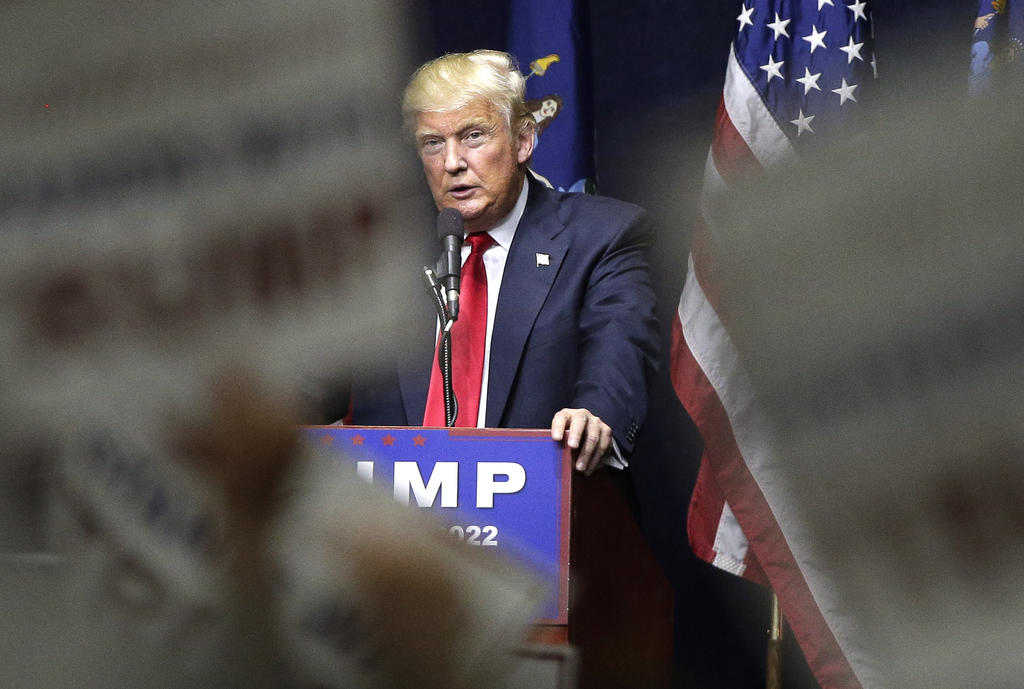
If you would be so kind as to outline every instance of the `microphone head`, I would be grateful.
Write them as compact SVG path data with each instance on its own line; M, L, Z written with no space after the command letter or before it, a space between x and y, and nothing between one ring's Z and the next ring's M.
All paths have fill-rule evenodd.
M463 217L459 211L453 208L446 208L441 210L437 218L437 231L438 239L444 241L445 236L456 235L460 244L464 234L464 221Z

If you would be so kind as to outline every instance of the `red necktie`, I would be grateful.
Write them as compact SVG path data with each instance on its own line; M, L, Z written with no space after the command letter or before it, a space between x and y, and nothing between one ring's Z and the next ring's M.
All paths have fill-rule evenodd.
M475 427L477 422L482 381L487 322L487 279L482 257L485 250L496 242L486 231L467 235L465 241L471 248L469 256L462 267L461 276L459 317L451 329L452 366L453 389L458 405L458 412L455 425L459 427ZM423 425L445 427L444 404L441 377L437 362L436 346Z

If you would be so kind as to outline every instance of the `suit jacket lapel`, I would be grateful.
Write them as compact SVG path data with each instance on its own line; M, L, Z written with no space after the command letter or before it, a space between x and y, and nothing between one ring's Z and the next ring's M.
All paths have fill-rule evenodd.
M486 422L487 427L498 426L506 406L512 384L518 370L527 338L548 295L568 248L568 241L560 235L564 227L557 215L557 207L553 193L531 179L528 203L516 231L505 266L497 305L491 343ZM547 257L548 265L541 265L543 256Z

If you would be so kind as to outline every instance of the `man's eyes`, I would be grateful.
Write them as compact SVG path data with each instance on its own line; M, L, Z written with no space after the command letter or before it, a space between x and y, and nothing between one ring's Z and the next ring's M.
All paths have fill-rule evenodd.
M473 146L479 146L488 140L487 132L480 130L471 130L462 136L462 141L468 145ZM421 141L421 147L424 153L435 153L443 149L445 142L442 138L426 138Z

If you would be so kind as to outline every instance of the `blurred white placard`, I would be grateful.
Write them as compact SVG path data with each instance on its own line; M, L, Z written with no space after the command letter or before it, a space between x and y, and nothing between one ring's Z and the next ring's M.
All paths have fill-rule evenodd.
M975 103L971 109L890 108L872 136L821 161L804 163L775 176L715 212L722 269L732 313L728 326L774 425L777 448L774 485L761 489L782 498L773 504L791 546L819 605L831 622L845 653L866 653L881 677L859 677L866 687L1020 686L1024 673L1024 443L1024 209L1019 110Z
M50 519L61 566L46 580L0 569L33 595L1 595L4 648L18 649L0 668L2 686L282 686L261 669L283 655L294 676L315 675L316 686L393 686L399 670L422 669L423 686L485 686L499 676L506 650L533 616L540 592L532 578L492 559L480 562L442 531L352 477L327 473L296 480L318 461L308 451L258 447L247 454L291 465L286 515L292 549L250 576L278 581L276 567L290 567L282 591L242 606L232 592L246 587L230 558L246 544L224 541L230 506L213 481L189 469L180 442L211 413L210 384L242 369L261 391L293 388L310 376L341 374L368 363L399 341L410 294L392 295L393 284L417 284L418 275L394 276L421 227L404 228L400 208L422 181L408 173L415 158L400 132L400 91L411 69L405 57L404 4L383 0L42 2L0 6L0 386L0 426L6 434L1 462L39 441L52 451ZM337 600L370 631L351 648L331 646L330 632L308 622L308 615ZM445 622L419 608L451 617L429 643L383 646L386 623L415 640ZM446 596L390 609L387 594L416 587ZM216 437L259 433L262 416L243 416L243 424L220 420ZM370 592L384 603L366 613Z
M253 366L272 380L289 383L308 373L331 373L366 361L392 342L404 315L399 309L372 309L377 303L408 304L410 300L388 299L388 272L403 264L404 231L394 209L419 181L409 178L398 109L400 89L410 70L404 55L405 30L396 3L313 0L288 2L16 2L0 8L1 91L0 172L0 336L4 377L17 396L51 414L80 408L98 395L161 395L182 403L211 368L234 362Z

